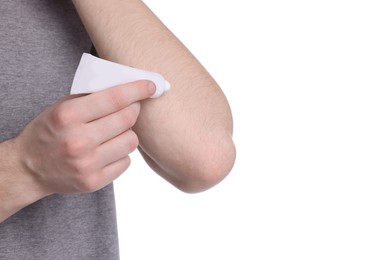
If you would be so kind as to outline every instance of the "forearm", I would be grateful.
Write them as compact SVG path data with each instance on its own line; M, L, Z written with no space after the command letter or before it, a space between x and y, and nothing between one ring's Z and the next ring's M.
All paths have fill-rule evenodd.
M221 180L230 170L233 164L235 155L234 146L231 139L232 129L232 121L230 109L222 92L214 80L196 59L141 1L135 0L74 0L75 5L87 29L98 52L101 57L120 63L161 73L172 85L171 91L165 94L162 98L143 102L140 116L134 129L138 135L143 153L152 168L175 185L184 190L191 192L205 189Z
M0 223L23 208L48 195L40 189L34 179L27 175L23 174L23 170L16 152L14 140L10 140L0 144L0 158L2 158L0 162Z

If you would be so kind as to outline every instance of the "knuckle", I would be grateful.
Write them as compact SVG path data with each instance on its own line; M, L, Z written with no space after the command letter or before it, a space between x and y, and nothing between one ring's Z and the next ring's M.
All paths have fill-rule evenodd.
M138 146L139 145L139 141L138 137L135 133L134 131L129 131L129 136L127 142L127 147L129 148L129 152L131 152L135 150Z
M75 121L76 115L75 111L64 103L62 103L53 110L52 115L52 121L55 127L62 127L66 126Z
M135 102L133 103L132 103L130 107L133 112L136 116L138 116L140 112L141 106L140 102Z
M122 89L115 89L115 88L108 92L109 98L110 101L115 110L119 110L127 106L127 98L123 91L119 91Z
M98 186L97 178L94 177L96 176L91 175L90 176L82 178L80 178L77 184L78 190L82 192L93 192L99 189L99 184Z
M122 173L127 169L129 168L131 164L131 160L130 156L126 156L128 157L123 158L123 163L122 161L123 165L123 169L125 170L121 170L120 173Z
M72 166L70 167L72 168L75 175L80 177L82 179L89 175L92 171L92 161L84 158L73 162Z
M87 138L78 137L74 137L70 138L69 137L62 141L64 154L67 156L74 157L78 157L85 153L87 151L88 147L88 143L89 143Z
M120 119L122 124L127 125L130 127L134 125L136 121L138 116L138 112L136 111L131 107L128 108L123 110L120 114Z

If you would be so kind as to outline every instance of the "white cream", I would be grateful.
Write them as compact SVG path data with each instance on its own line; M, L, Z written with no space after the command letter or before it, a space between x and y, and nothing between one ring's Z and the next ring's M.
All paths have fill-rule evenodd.
M139 80L149 80L154 82L156 86L156 91L152 98L160 97L163 93L169 90L170 86L169 82L164 79L163 76L157 73L134 68L102 59L94 56L90 54L84 53L81 58L79 65L76 71L71 89L71 94L91 93L103 90L107 88Z

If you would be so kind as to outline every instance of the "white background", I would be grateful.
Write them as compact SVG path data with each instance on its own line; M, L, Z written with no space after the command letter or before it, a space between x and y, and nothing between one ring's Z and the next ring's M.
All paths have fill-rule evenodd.
M172 0L147 0L147 4L186 45L217 80L228 98L234 114L235 126L234 138L238 151L236 164L230 175L216 187L204 193L189 195L179 191L148 169L138 154L133 155L133 165L116 182L121 258L126 259L149 260L154 259L185 260L238 259L248 260L295 259L390 259L390 79L390 9L386 1L348 1L342 0L312 1L200 0L194 1Z

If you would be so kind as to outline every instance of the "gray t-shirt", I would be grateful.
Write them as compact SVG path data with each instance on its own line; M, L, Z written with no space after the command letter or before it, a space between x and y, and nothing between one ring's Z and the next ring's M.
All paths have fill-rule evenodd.
M91 43L73 7L71 0L1 0L0 9L0 142L15 137L28 123L48 106L69 93L74 73L82 53L90 51ZM114 195L112 184L99 191L90 194L68 195L54 195L43 199L25 208L0 224L0 259L15 260L76 260L106 260L119 259Z

